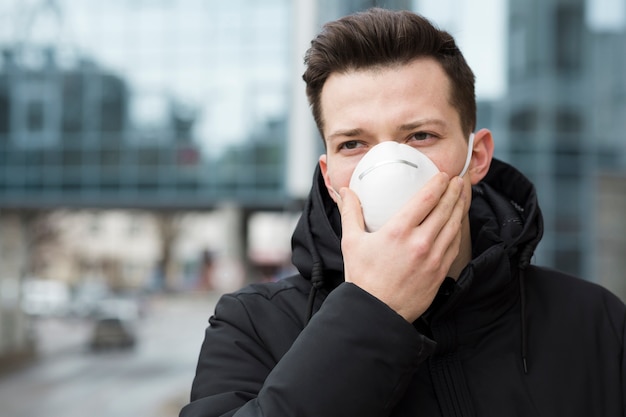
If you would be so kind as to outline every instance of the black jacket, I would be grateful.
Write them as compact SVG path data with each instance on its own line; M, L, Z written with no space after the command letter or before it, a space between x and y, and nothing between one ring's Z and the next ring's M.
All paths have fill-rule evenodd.
M489 174L474 190L470 216L474 257L457 281L446 279L430 309L415 324L408 323L387 306L353 284L343 282L339 216L318 172L305 210L293 236L293 261L301 274L275 283L253 285L221 298L210 321L200 355L189 404L180 412L183 417L236 416L296 417L465 416L539 416L624 417L626 408L626 359L625 354L626 308L621 301L603 288L556 271L528 264L542 233L542 221L533 186L520 173L502 162L493 161Z

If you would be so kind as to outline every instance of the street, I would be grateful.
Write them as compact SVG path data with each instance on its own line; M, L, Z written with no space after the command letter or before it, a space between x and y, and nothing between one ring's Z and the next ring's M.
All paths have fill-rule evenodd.
M91 322L74 319L39 319L34 326L39 339L39 360L25 368L0 377L0 415L8 417L176 417L180 409L187 401L204 332L219 295L210 293L190 295L158 296L150 300L147 314L139 321L138 342L134 349L97 352L90 351L88 344L92 329Z

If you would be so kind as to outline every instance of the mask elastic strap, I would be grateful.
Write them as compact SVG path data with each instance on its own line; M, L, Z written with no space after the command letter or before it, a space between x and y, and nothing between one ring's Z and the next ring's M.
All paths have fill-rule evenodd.
M466 158L465 164L459 176L462 177L465 175L469 167L473 151L474 133L473 133L469 135L468 146L468 152Z

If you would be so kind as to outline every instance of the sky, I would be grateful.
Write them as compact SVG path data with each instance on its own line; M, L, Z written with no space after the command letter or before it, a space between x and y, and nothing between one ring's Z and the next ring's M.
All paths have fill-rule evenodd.
M586 0L586 12L585 16L587 25L593 30L606 32L621 31L626 27L626 0Z
M416 0L414 8L434 22L441 28L451 33L455 38L468 63L476 75L476 94L478 99L483 100L497 99L506 93L506 76L505 55L507 39L506 17L507 13L507 0Z

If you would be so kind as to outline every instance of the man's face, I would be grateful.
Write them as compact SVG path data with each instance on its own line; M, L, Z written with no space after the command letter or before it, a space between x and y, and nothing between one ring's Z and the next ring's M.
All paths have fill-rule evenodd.
M321 105L324 124L323 133L326 142L327 154L320 157L320 167L331 196L335 197L330 187L337 191L348 186L352 173L360 159L375 145L384 141L394 141L405 143L418 149L432 160L438 168L453 177L459 175L464 165L467 153L467 139L462 131L458 111L449 103L450 83L441 65L431 58L422 58L405 65L378 69L359 70L346 73L334 73L327 79L321 94ZM470 188L470 182L466 179L466 187Z

